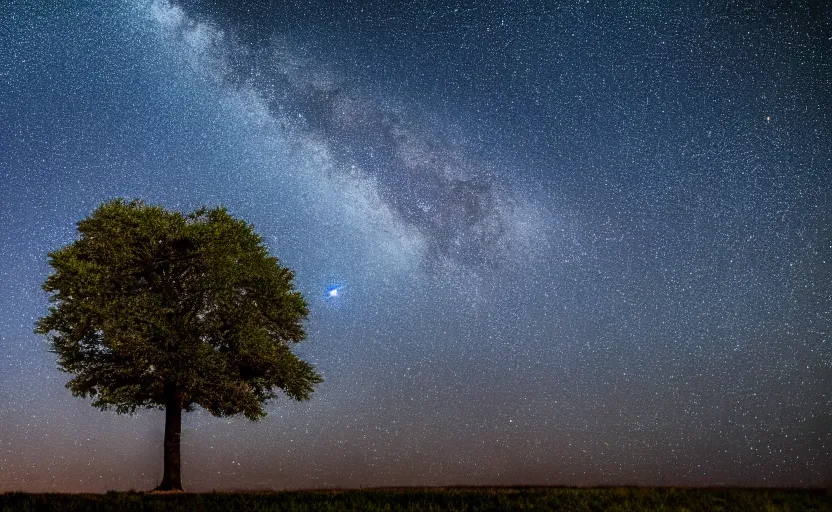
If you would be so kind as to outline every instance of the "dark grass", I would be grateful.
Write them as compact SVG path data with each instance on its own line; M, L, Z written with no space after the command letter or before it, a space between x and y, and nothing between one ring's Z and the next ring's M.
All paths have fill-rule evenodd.
M685 511L689 512L740 511L757 512L780 511L796 512L811 511L832 511L832 494L826 490L652 488L617 487L602 488L501 487L497 488L420 488L311 491L212 493L151 494L132 492L110 492L106 494L40 494L14 493L0 494L0 511L102 511L130 512L135 511L232 511L329 512L352 511L380 512L463 511L467 512L544 510L563 511Z

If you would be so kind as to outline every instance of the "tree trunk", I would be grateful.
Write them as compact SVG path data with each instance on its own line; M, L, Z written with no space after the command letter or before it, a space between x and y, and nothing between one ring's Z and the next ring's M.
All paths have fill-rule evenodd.
M164 390L166 416L164 442L164 466L162 483L155 490L182 490L180 471L181 467L180 447L182 407L182 395L174 385L166 382Z

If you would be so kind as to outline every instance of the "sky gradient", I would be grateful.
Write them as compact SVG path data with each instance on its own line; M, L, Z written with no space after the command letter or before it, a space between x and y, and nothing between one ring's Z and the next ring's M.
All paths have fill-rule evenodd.
M277 399L261 423L195 412L183 418L183 486L189 490L476 484L820 486L832 484L832 8L813 2L780 8L769 2L704 2L698 5L633 2L347 2L328 10L309 2L246 2L141 0L73 2L10 1L0 4L0 481L1 491L98 491L154 488L161 476L164 412L147 410L130 417L99 411L71 396L44 339L31 331L48 304L40 285L49 273L45 254L74 240L76 223L104 201L125 196L183 211L220 204L253 224L273 253L296 272L296 285L310 303L309 338L295 350L326 378L307 404Z

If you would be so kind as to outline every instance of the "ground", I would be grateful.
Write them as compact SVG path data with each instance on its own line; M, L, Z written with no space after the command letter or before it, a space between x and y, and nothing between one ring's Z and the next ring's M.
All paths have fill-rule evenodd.
M14 493L0 494L0 512L54 510L69 512L90 510L127 512L136 511L224 511L247 510L292 512L337 511L387 512L448 511L514 511L518 510L587 511L636 511L640 510L702 512L741 510L745 511L832 512L832 493L828 490L637 488L627 487L589 488L516 487L480 488L415 488L266 492L208 493L162 493L110 492L106 494L40 494Z

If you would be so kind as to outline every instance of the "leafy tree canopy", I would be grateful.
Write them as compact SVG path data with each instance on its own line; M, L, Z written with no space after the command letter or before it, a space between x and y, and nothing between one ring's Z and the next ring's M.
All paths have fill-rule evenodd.
M102 205L78 224L79 240L48 255L54 271L43 284L53 304L46 316L37 321L36 332L48 334L60 368L74 375L67 385L75 396L92 397L94 406L127 414L139 408L164 408L174 390L181 407L188 411L196 404L219 416L242 414L253 420L265 416L263 404L279 390L295 400L306 400L322 380L311 365L294 356L290 346L306 337L302 322L308 313L306 302L293 287L293 273L268 252L252 226L231 216L224 208L201 209L186 215L136 201L115 200Z

